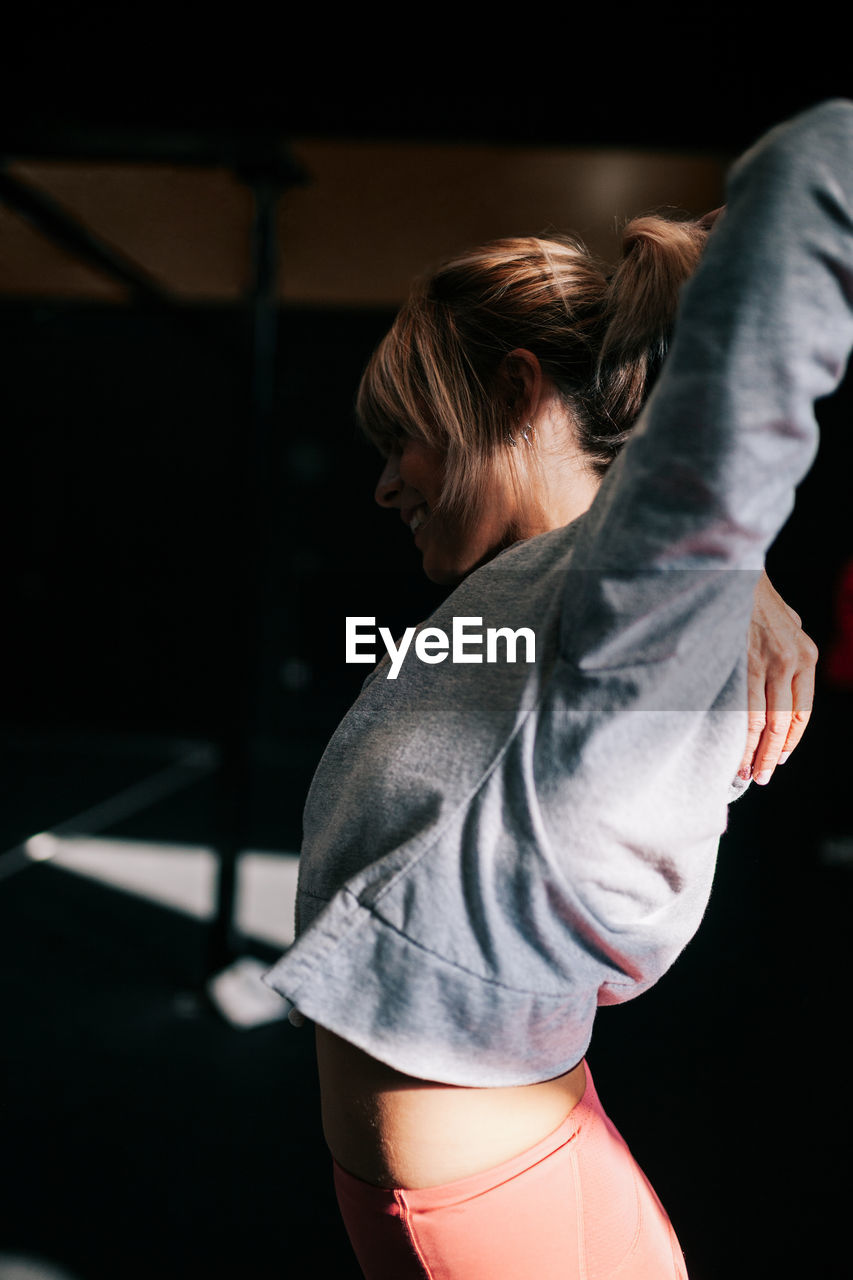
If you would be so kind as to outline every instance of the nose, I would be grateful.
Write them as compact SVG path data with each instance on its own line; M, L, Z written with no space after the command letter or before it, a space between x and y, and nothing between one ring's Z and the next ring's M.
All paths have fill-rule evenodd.
M396 449L389 457L377 483L374 495L376 502L382 507L393 507L398 505L403 486L399 473L400 455Z

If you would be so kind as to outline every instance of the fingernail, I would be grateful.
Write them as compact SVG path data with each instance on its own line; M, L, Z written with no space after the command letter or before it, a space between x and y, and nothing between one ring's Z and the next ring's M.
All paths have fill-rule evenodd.
M748 767L744 767L739 770L738 777L746 781L750 780L751 774L751 769Z
M781 753L778 760L778 764L783 764L789 757L791 753L790 751L786 751Z
M772 770L763 770L754 776L754 781L759 785L763 786L768 783L772 775Z

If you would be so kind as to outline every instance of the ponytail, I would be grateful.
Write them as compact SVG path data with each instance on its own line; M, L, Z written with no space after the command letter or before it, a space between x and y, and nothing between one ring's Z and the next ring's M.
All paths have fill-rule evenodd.
M645 215L628 222L623 231L621 260L612 275L602 315L602 331L593 390L586 400L589 417L584 445L599 472L603 472L624 443L647 398L667 352L681 288L697 267L708 233L699 222L673 219L662 215Z

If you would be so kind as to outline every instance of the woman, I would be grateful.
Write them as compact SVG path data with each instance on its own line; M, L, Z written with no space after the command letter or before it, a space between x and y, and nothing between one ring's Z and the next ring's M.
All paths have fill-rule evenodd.
M364 426L389 455L376 495L408 522L430 577L457 585L394 673L380 662L323 755L306 803L296 943L267 976L300 1018L315 1021L324 1120L343 1215L366 1277L472 1278L612 1276L642 1280L687 1274L669 1219L600 1105L585 1062L596 1006L634 998L661 977L700 924L728 806L745 781L747 634L764 555L785 519L817 445L813 403L839 383L853 340L848 284L853 275L853 106L832 102L771 133L732 173L728 203L683 297L671 351L647 410L622 449L662 357L677 290L703 252L704 227L643 222L631 229L626 260L610 282L573 242L503 242L454 262L419 287L368 367L358 402ZM805 697L789 680L787 709L762 739L755 765L760 781L802 731L791 713ZM471 647L451 657L440 641L462 618L501 638L505 660L481 661ZM535 632L535 661L511 660L512 636Z

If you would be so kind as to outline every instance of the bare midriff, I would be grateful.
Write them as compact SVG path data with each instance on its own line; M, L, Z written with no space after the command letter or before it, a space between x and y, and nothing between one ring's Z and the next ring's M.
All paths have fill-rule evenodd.
M413 1189L439 1185L482 1172L527 1150L556 1130L583 1097L586 1081L583 1062L554 1079L521 1086L480 1088L452 1086L402 1074L318 1025L316 1035L324 1135L334 1158L346 1171L375 1186Z

